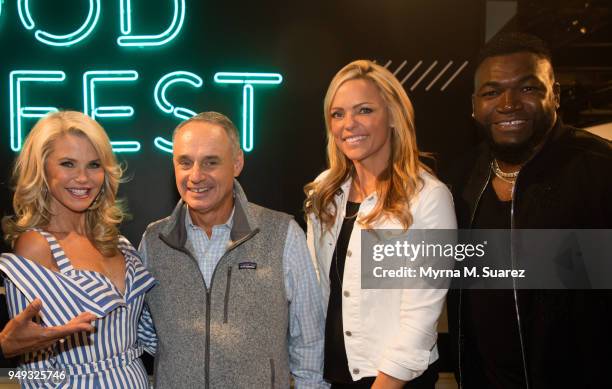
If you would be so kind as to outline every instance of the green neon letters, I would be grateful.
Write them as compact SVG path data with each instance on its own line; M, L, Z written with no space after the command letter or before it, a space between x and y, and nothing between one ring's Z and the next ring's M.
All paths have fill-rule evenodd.
M120 27L122 35L128 35L131 31L131 0L120 0Z
M53 112L58 112L57 108L53 107L24 107L22 108L21 109L21 117L34 118L41 118L47 115L48 113Z
M38 82L42 83L61 82L66 79L66 74L59 70L15 70L10 73L10 146L13 151L18 151L22 148L23 130L23 120L29 118L40 118L59 109L52 106L24 106L22 99L22 91L25 82ZM83 112L95 119L110 118L128 118L134 116L134 108L129 105L108 106L98 105L96 97L96 87L103 83L132 82L140 79L136 70L91 70L83 73L82 81ZM281 84L283 77L277 73L243 73L217 72L212 79L219 84L243 84L242 105L242 149L248 153L254 149L254 85L259 84ZM167 95L168 89L178 83L187 84L194 88L201 88L204 84L203 79L194 73L186 71L174 71L162 76L155 86L153 96L156 106L163 112L184 121L196 114L192 109L174 105ZM141 148L141 142L134 140L123 140L121 141L111 141L114 152L138 152ZM165 152L172 153L172 141L158 135L153 142L155 147Z
M30 30L34 28L35 24L31 17L28 6L28 0L18 0L17 4L18 12L19 17L22 23L27 30Z
M173 0L174 6L173 18L168 28L164 31L158 34L150 35L132 35L132 23L131 0L120 0L120 26L121 34L117 39L117 44L121 46L136 47L161 46L173 40L178 35L182 28L184 23L186 10L185 0ZM47 32L37 28L34 35L37 40L45 44L52 46L71 46L81 41L90 35L97 25L100 18L101 8L101 0L89 0L89 11L85 21L80 27L71 33L62 35L58 35ZM18 0L17 5L18 15L22 24L27 30L35 30L36 24L29 9L29 0ZM0 0L0 15L2 12L2 0Z
M193 73L185 71L176 71L164 75L157 83L155 87L154 94L155 103L163 112L172 114L183 121L195 115L195 112L186 108L180 107L174 107L167 99L165 94L167 89L172 85L176 83L186 83L192 85L193 87L200 88L203 84L203 80L197 75ZM162 137L156 137L154 141L154 145L161 150L171 153L172 151L172 142Z
M22 90L24 82L58 83L65 80L66 74L59 70L15 70L10 73L10 146L13 151L18 151L22 148L23 130L23 119L43 117L50 112L58 111L54 106L22 106ZM248 152L254 149L254 86L260 84L276 85L282 83L283 77L277 73L219 72L214 75L215 84L242 84L242 148ZM33 32L33 36L44 45L60 47L70 47L91 36L100 19L102 1L98 0L88 0L88 13L83 24L71 33L63 35L56 35L43 30L37 25L31 12L29 0L16 0L19 19L26 30ZM173 0L173 15L169 27L158 35L137 35L132 33L133 22L131 6L133 0L120 0L120 35L117 39L117 45L127 47L145 47L162 46L176 38L182 29L185 19L186 11L185 0ZM106 71L100 70L93 70L83 73L83 98L84 112L95 119L106 118L128 118L134 116L134 108L128 105L114 106L96 106L95 86L99 83L104 83L136 81L140 76L133 70ZM187 119L195 115L194 111L188 108L173 105L166 96L167 89L177 83L185 83L200 89L203 85L203 79L194 73L183 71L173 71L163 76L155 86L154 99L157 106L163 112L181 120ZM111 141L115 152L135 152L141 150L141 143L135 140ZM172 142L162 137L156 137L153 143L158 149L172 153ZM0 16L5 15L4 0L0 0Z
M130 106L97 106L95 100L95 89L96 83L109 82L121 82L134 81L138 79L138 73L133 70L111 70L105 71L98 70L94 71L88 71L83 74L83 91L84 113L93 118L130 117L134 115L134 109ZM136 141L112 141L111 143L115 152L134 152L139 151L141 147L140 142Z
M275 73L257 73L235 72L219 72L214 75L214 82L222 84L243 84L242 130L242 147L244 151L249 152L253 150L254 146L254 91L253 84L269 84L276 85L282 82L282 75Z
M161 46L171 41L176 37L182 28L185 17L185 0L174 0L174 12L172 21L169 27L161 33L156 35L131 35L132 24L131 21L131 0L120 0L120 27L122 35L116 40L119 46L137 47L154 46Z
M21 117L43 117L47 112L57 111L56 107L22 107L21 96L22 82L61 82L67 77L63 71L37 70L15 70L10 73L10 90L9 94L10 98L10 142L12 151L17 151L21 150L23 137Z
M57 35L49 33L40 29L36 30L34 35L37 40L48 45L55 46L70 46L81 41L91 34L98 22L100 15L100 0L89 0L89 11L86 20L78 29L71 33L63 35ZM18 13L22 23L26 29L31 30L35 28L35 23L29 10L28 0L18 0Z

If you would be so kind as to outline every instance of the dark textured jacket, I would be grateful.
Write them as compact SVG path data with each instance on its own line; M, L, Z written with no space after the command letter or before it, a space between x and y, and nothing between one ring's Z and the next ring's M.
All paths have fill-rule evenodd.
M609 386L609 370L612 365L612 335L612 300L610 291L516 290L513 294L519 327L524 373L529 388L556 388L565 387L598 388ZM532 229L612 229L612 146L610 142L584 131L567 126L558 121L549 134L540 151L523 166L515 184L511 218L511 228ZM477 152L460 164L459 173L449 181L453 189L459 228L471 228L476 210L483 193L491 178L491 155L486 145L482 145ZM462 386L469 389L483 387L479 371L468 367L464 362L470 358L463 350L464 336L461 330L461 289L449 292L449 322L457 379Z
M159 389L178 388L224 389L229 388L288 388L290 378L287 341L288 327L288 305L284 283L282 259L290 216L249 203L239 185L235 182L235 206L230 245L216 266L210 286L206 286L195 258L185 246L187 238L185 223L186 206L180 201L171 216L148 226L142 243L146 248L148 269L159 282L158 287L146 296L159 339L155 363L155 387Z

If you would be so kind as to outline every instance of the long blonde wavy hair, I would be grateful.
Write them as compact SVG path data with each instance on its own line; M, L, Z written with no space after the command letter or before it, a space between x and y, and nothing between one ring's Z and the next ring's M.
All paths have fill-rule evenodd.
M49 224L53 215L50 210L51 193L49 193L45 167L47 159L51 153L56 140L68 134L84 137L92 144L100 160L104 173L104 181L101 192L97 198L86 211L86 232L88 237L99 251L106 256L113 256L117 251L119 232L118 227L125 215L122 206L116 200L117 191L123 172L113 153L109 138L103 128L94 120L80 112L74 111L63 111L50 114L39 120L27 136L22 150L16 158L12 174L12 181L14 186L13 207L15 215L3 217L2 226L5 240L13 247L20 234L32 228L43 228Z
M401 84L393 74L383 67L367 60L358 60L348 64L335 75L328 88L324 101L324 115L327 137L327 155L328 171L319 179L307 184L304 189L306 196L304 210L306 214L313 213L321 222L325 229L329 229L333 226L337 211L334 199L335 194L345 180L354 175L354 165L338 148L331 132L331 104L340 86L349 80L360 79L368 80L376 86L387 107L389 115L389 122L394 124L391 130L391 152L389 164L378 177L376 189L379 200L371 212L359 219L360 223L368 227L383 215L397 218L405 229L409 228L413 221L410 209L410 202L423 185L419 174L422 169L431 173L431 170L419 160L419 156L431 157L426 153L420 153L417 147L413 106Z

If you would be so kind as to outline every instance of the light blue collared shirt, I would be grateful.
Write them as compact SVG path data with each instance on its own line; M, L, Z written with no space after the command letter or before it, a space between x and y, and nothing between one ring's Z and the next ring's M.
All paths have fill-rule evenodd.
M187 233L187 239L186 246L194 255L198 263L201 272L206 284L209 289L215 268L226 250L231 241L230 235L233 224L233 219L234 211L233 209L227 221L223 224L213 226L210 239L205 231L193 223L188 209L187 208L185 220L185 226Z

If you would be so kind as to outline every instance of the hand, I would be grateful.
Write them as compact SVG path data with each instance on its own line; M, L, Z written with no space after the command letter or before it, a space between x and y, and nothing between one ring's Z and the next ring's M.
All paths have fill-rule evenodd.
M90 323L97 318L94 314L87 312L81 313L66 324L61 326L51 327L44 327L31 320L41 311L42 303L40 299L35 299L32 303L27 306L22 312L9 321L5 327L0 333L0 346L5 357L11 357L24 354L28 352L44 349L52 345L56 342L68 336L83 331L92 332L96 329Z
M372 389L400 389L404 387L406 381L400 380L384 373L379 371L376 379L371 388Z

